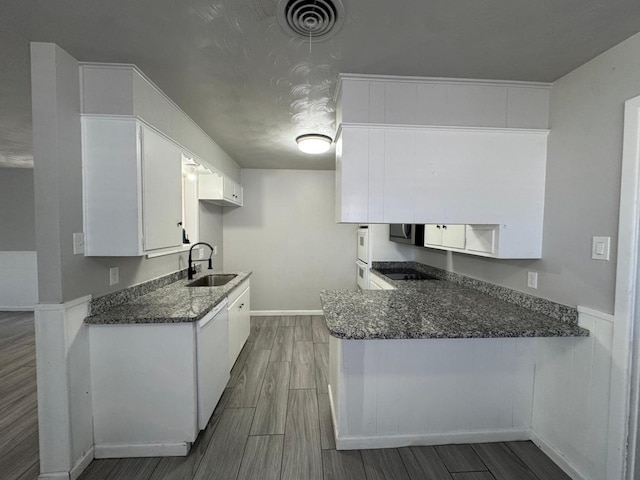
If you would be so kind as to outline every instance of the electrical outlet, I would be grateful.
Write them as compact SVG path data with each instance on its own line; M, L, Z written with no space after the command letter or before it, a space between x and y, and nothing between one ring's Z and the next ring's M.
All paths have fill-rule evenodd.
M119 267L115 266L117 267L111 267L109 270L109 277L110 287L119 283Z
M199 248L199 257L197 258L202 259L204 258L204 250L203 248Z
M528 273L527 282L528 287L532 288L537 289L538 276L537 272L533 272L529 271Z
M213 248L213 254L216 255L217 255L217 245L214 245Z
M77 233L73 233L73 254L75 255L79 255L84 253L84 234L81 232Z

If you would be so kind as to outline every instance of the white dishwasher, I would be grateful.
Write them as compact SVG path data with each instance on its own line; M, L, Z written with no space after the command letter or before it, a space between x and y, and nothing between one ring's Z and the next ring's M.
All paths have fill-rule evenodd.
M230 378L228 346L228 323L227 300L226 298L210 312L198 321L196 349L197 361L197 380L198 426L201 431L205 428Z

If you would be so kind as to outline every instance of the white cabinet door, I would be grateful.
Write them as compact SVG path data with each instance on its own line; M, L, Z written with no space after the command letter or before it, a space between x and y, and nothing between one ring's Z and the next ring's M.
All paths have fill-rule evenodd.
M198 433L197 422L197 378L195 334L195 323L171 324L89 325L89 334L90 343L94 441L96 449L101 457L120 457L149 449L159 455L185 455Z
M450 248L465 249L465 225L442 225L442 246Z
M182 215L181 206L181 183L182 179L181 170L181 151L175 144L148 127L142 125L142 172L144 243L145 251L178 246L182 244L182 232L180 224Z
M228 319L229 323L229 369L231 369L235 363L240 352L249 336L250 330L250 286L247 286L235 299L229 298L234 302L229 305ZM242 284L239 289L245 288Z
M368 157L369 147L369 130L360 128L343 128L336 144L336 222L356 222L367 221L368 217L369 190L368 183L369 161Z
M238 206L242 206L243 204L243 188L240 184L235 184L235 199Z
M497 242L499 229L499 225L466 225L466 234L467 242L466 247L468 251L489 254L497 254Z
M429 245L440 246L442 245L443 235L442 225L431 224L427 224L425 227L425 243L424 241L425 246Z
M223 196L224 181L222 175L215 173L210 174L206 173L202 173L198 175L198 181L199 185L198 192L200 200L221 200Z
M223 178L224 185L223 192L223 198L230 202L235 203L235 182L225 175Z
M384 194L384 223L407 223L412 224L414 220L414 188L415 166L415 131L407 129L386 129L385 134Z
M170 140L133 118L86 117L82 118L83 192L83 201L86 256L139 256L164 248L179 247L182 243L182 230L178 224L182 219L182 175L181 170L182 150Z
M385 136L382 129L369 129L369 136L368 169L368 194L369 198L368 205L368 221L374 223L384 223L384 193L385 171Z

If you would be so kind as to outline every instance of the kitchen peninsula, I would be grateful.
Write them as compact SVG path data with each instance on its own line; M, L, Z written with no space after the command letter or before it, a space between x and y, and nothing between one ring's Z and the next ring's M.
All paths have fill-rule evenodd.
M589 336L589 331L577 325L577 312L571 308L411 262L406 265L438 278L434 280L410 281L387 280L396 290L356 291L322 291L321 299L330 334L329 389L337 447L341 449L377 448L401 446L531 439L536 343L546 338Z

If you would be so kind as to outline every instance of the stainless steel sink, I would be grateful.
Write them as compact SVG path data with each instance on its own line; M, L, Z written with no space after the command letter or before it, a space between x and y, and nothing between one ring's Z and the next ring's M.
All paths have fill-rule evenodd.
M186 285L188 287L205 287L222 286L226 284L238 276L235 274L215 274L213 275L207 275L197 279L191 282Z

